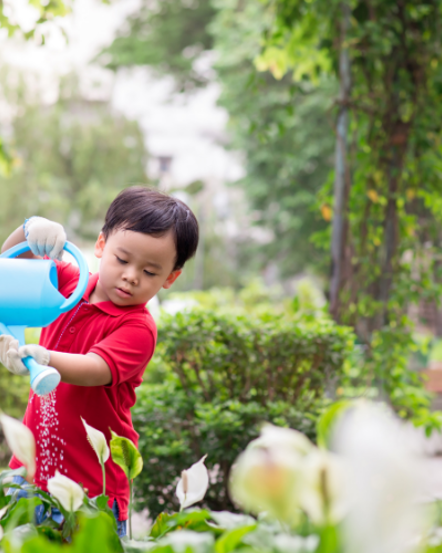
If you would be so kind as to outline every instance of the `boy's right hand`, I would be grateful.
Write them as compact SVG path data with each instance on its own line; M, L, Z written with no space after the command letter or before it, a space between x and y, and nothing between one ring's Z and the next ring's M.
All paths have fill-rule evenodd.
M19 342L10 335L2 334L0 337L0 361L11 373L19 375L29 375L29 372L23 363L18 351L19 346Z
M66 241L66 234L62 225L58 223L49 220L45 218L36 216L29 219L25 225L25 235L30 248L34 255L43 257L46 255L54 259L61 259L61 255Z

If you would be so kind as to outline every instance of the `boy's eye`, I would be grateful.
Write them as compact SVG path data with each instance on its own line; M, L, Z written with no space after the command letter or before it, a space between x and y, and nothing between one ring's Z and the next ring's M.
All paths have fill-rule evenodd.
M149 271L145 270L144 269L144 273L149 276L155 276L155 274Z
M128 261L123 260L117 256L116 255L116 259L117 259L119 263L124 264L128 263L126 262Z

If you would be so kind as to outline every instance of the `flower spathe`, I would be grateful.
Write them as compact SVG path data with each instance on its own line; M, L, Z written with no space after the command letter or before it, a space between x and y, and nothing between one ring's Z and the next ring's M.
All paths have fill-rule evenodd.
M34 437L30 429L26 427L23 423L5 414L1 413L0 416L0 420L6 440L15 457L26 467L28 478L32 480L36 471L36 447Z
M85 428L87 434L87 438L91 446L97 455L98 459L101 464L105 463L109 458L110 454L110 450L106 440L105 436L102 432L87 424L85 420L81 417L82 422Z
M207 490L209 483L209 478L207 470L204 464L207 454L188 469L182 472L182 476L179 481L176 488L176 494L180 502L181 510L203 499Z
M303 456L309 454L314 447L308 438L300 432L289 428L280 427L267 423L261 427L260 436L251 442L248 447L264 447L268 449L276 448L283 449L294 452L299 455Z
M415 537L421 533L422 514L419 502L420 477L419 468L415 459L409 437L404 436L402 424L394 415L391 410L381 405L368 402L359 402L347 412L338 424L334 434L334 448L345 463L347 500L349 509L344 524L345 550L349 553L389 553L393 551L407 552Z
M83 489L74 481L56 471L55 476L48 481L48 490L60 503L65 510L72 512L77 511L83 503L84 493Z
M272 517L290 523L294 522L299 515L299 496L302 485L302 456L283 447L258 447L252 442L238 458L232 468L229 486L231 497L238 505L247 511L257 515L262 512L266 512Z

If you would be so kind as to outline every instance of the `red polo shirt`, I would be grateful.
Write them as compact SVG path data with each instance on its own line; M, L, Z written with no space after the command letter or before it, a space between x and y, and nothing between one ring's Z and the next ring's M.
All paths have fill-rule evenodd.
M138 443L138 435L133 428L130 410L136 400L135 388L141 384L144 371L154 352L157 333L154 320L144 305L120 307L109 301L89 305L89 298L98 280L98 273L89 276L89 283L80 303L70 311L61 315L56 321L42 330L40 344L50 350L79 354L95 353L103 358L109 366L112 374L112 385L88 387L61 383L51 395L41 398L31 391L23 422L33 433L36 440L37 464L35 484L43 490L47 490L47 480L55 475L55 470L84 485L91 498L102 493L102 471L96 455L86 438L86 432L80 417L93 427L104 433L108 441L111 437L109 429ZM110 506L117 500L120 512L120 520L127 519L129 488L125 472L110 459L105 463L106 473L106 488ZM67 297L72 294L78 282L79 274L78 268L69 263L56 261L60 293ZM14 469L22 465L14 456L9 466Z

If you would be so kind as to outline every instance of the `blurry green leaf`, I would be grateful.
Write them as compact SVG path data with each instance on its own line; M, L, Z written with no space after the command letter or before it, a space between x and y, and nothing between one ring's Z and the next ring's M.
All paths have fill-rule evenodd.
M242 538L247 534L252 531L256 528L256 524L242 527L230 530L222 535L216 542L215 547L216 553L229 553L232 551L234 551L241 542Z
M138 450L131 440L127 438L119 436L110 429L112 436L110 443L110 447L112 459L117 465L121 467L129 480L132 480L138 476L143 467L143 460Z

